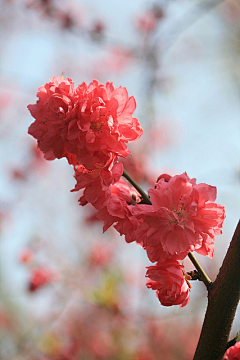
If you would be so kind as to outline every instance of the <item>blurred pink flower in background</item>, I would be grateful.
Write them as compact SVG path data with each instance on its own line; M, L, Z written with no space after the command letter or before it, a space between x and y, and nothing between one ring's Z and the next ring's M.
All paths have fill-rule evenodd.
M55 275L53 272L46 268L35 268L34 270L33 268L28 286L28 289L30 292L34 292L41 287L51 282L55 279Z
M0 110L1 112L6 109L8 108L8 107L12 101L12 95L5 90L4 89L0 89Z
M7 310L6 308L6 312L4 308L0 308L0 329L9 329L10 331L11 327L12 325L13 327L13 322L7 311Z
M118 74L128 69L126 68L131 65L133 62L135 58L133 51L131 49L123 47L124 46L117 46L119 47L114 46L107 49L107 54L102 58L98 58L96 65L91 67L91 74L93 73L94 77L99 78L109 76L109 73Z
M95 267L100 266L104 266L109 265L113 257L114 251L113 247L108 244L104 244L100 241L93 244L90 249L89 254L87 258L89 262L90 266Z
M121 163L123 164L124 168L138 184L145 183L149 184L150 185L154 184L156 179L155 178L152 174L152 169L151 171L148 167L149 163L150 160L147 153L138 149L134 148L133 155L133 156L121 159Z
M34 256L34 254L32 250L28 248L22 250L19 256L19 261L22 263L29 263L33 260Z
M106 29L105 23L102 20L98 19L91 24L91 27L89 31L90 35L91 36L93 40L98 41L102 41L104 37L104 33Z
M47 163L44 158L43 154L39 148L38 148L36 143L32 143L29 151L30 157L31 158L27 161L20 165L22 166L17 165L10 170L10 175L12 180L17 181L27 182L31 174L35 172L39 174L44 174L46 169L47 169Z
M154 12L150 10L147 10L139 16L138 17L136 21L136 28L139 32L148 33L152 32L156 28L157 24L157 20Z
M222 9L221 7L223 17L228 21L233 22L231 23L239 24L240 22L240 1L238 0L226 0L222 5Z
M21 170L16 168L17 169L12 169L11 174L13 180L21 180L25 181L27 179L27 175L25 171L23 170L22 172Z

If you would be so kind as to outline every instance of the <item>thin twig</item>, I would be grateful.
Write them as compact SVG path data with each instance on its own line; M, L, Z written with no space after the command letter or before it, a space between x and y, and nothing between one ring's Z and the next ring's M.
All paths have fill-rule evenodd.
M143 190L131 177L126 171L127 170L123 170L123 172L122 176L124 176L136 189L142 196L142 197L144 200L146 204L152 205L152 204L149 197Z
M204 282L205 286L206 284L207 289L211 286L212 282L199 263L195 257L190 251L188 254L188 256L194 265L198 272L200 276L199 280Z

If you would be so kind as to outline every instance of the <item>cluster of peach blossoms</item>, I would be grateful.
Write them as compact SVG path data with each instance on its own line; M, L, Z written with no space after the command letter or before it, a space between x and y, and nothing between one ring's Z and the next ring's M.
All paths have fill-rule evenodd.
M112 82L107 82L105 86L94 79L88 86L85 82L75 88L71 78L64 79L60 77L53 77L50 82L39 88L37 104L27 106L35 120L29 128L29 134L36 138L40 149L47 160L66 158L69 164L74 167L76 183L74 191L82 190L83 193L79 200L81 206L91 203L98 211L98 216L104 223L104 232L112 225L121 235L125 235L126 242L135 242L146 250L149 260L155 264L149 267L146 274L148 278L147 287L155 290L158 298L162 305L169 306L174 305L185 306L189 301L190 292L184 268L178 261L185 258L189 252L195 251L200 254L213 258L215 235L221 234L221 230L225 215L224 207L215 203L216 197L216 188L203 183L196 185L196 179L190 179L186 173L174 176L164 174L159 177L153 189L148 190L151 205L147 204L135 188L130 188L126 182L120 178L123 174L123 166L119 158L126 158L131 153L126 144L135 141L142 135L143 131L139 121L132 116L137 104L133 96L129 97L126 88L120 87L115 89Z

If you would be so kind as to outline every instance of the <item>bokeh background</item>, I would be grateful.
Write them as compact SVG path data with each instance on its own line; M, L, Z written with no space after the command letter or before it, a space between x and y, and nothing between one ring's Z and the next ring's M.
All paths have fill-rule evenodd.
M0 270L0 360L7 360L119 360L192 360L207 303L206 291L202 283L192 282L191 302L184 308L161 306L153 291L146 289L145 267L151 265L144 251L134 243L129 244L112 229L102 235L102 226L91 207L79 207L78 202L79 194L69 192L75 185L72 170L64 159L51 162L44 160L36 147L36 143L26 132L33 121L26 105L35 103L37 89L55 75L72 78L76 85L97 78L100 82L113 81L115 86L125 86L130 96L134 95L137 102L136 114L144 130L143 137L130 147L133 155L125 163L126 170L147 190L152 186L160 173L175 175L186 171L192 179L218 187L217 202L227 207L222 236L216 236L214 259L196 256L214 281L239 218L240 200L240 0L167 0L163 1L125 0L120 1L106 0L0 0L0 232L1 265ZM232 330L232 338L240 329L240 316L238 311ZM188 271L194 269L187 258L183 263Z

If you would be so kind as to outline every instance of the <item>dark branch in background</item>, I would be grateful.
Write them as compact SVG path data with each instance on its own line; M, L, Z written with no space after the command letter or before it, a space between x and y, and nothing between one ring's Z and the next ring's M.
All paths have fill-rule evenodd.
M228 344L228 339L240 297L240 221L239 221L221 268L217 277L213 284L212 288L209 288L208 305L198 345L193 360L222 360Z

